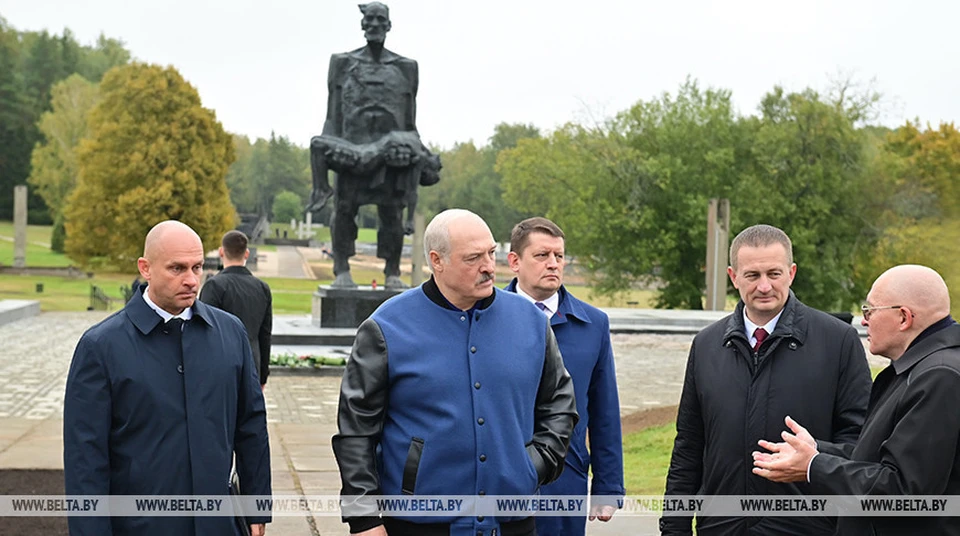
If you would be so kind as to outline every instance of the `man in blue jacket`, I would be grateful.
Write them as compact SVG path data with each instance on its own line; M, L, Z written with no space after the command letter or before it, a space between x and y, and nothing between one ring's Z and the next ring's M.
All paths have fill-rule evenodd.
M542 495L587 495L587 470L592 469L590 520L608 521L614 513L616 501L624 494L621 425L614 359L610 341L608 316L598 309L577 299L563 286L564 254L565 248L564 233L556 224L545 218L536 217L522 221L513 228L511 236L511 250L508 257L510 267L517 277L505 288L526 298L537 305L549 319L567 369L573 380L578 413L581 418L574 430L565 462L565 470L557 481L542 488ZM585 534L586 517L576 516L553 517L537 516L537 536L573 536ZM588 434L590 446L588 451L586 441Z
M174 220L157 224L146 236L144 255L137 260L140 274L148 283L118 312L88 330L78 341L66 384L63 437L65 489L68 495L118 496L191 495L226 496L234 457L244 495L271 495L270 462L264 402L244 327L236 317L196 300L205 256L200 238L189 226ZM69 528L71 536L233 536L240 533L231 517L70 517ZM253 536L262 536L271 515L248 518Z
M380 511L371 496L528 496L560 475L570 436L577 419L573 385L563 365L555 337L542 313L521 297L494 288L496 242L484 221L470 211L454 209L438 214L425 230L424 247L433 275L430 280L385 302L359 328L341 384L338 431L332 442L341 475L344 518L354 534L400 536L535 536L535 523L530 513L457 513L398 517Z

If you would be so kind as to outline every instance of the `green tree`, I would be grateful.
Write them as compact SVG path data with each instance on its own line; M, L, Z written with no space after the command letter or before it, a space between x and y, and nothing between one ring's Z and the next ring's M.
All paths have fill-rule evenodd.
M98 87L79 75L75 74L55 85L52 90L52 110L44 113L39 120L39 128L45 140L35 146L31 156L31 173L27 180L29 184L45 203L55 221L61 216L66 200L76 183L77 167L75 151L81 139L88 135L87 116L98 100Z
M888 190L882 175L868 175L871 139L868 132L856 125L865 119L863 100L840 96L823 98L812 89L790 94L776 87L760 104L761 116L751 122L756 131L751 150L755 164L754 170L738 183L735 198L733 233L753 223L768 223L782 228L792 239L798 272L792 288L799 298L813 307L830 310L846 310L864 298L869 282L856 278L858 264L875 250L879 233L864 223L873 220L877 197Z
M303 208L302 198L295 193L285 190L276 195L274 199L272 210L273 221L280 222L288 222L293 219L300 219L303 214Z
M428 219L439 212L451 208L466 208L483 217L498 241L508 241L513 226L528 214L510 207L503 199L502 176L495 169L497 156L501 151L515 147L520 140L539 137L539 130L532 125L500 123L496 126L488 144L479 148L472 142L454 144L453 149L439 153L443 166L440 183L420 190L420 201L417 207Z
M544 140L525 140L501 155L498 168L504 176L505 199L517 209L546 215L564 228L570 253L594 275L599 292L616 293L635 283L657 283L657 306L701 309L704 280L706 213L707 200L712 197L729 197L737 180L743 175L750 142L746 131L731 107L729 91L709 89L703 92L694 81L686 81L676 95L664 94L658 99L640 102L601 127L565 126Z
M895 159L895 187L888 209L879 216L887 225L882 229L883 233L870 275L875 275L893 265L907 263L923 264L932 267L944 277L950 289L955 314L960 308L960 272L956 260L960 254L960 193L957 180L960 175L960 134L953 123L941 123L936 129L928 125L923 130L918 122L909 122L887 135L884 146L888 158Z
M0 219L11 219L13 207L13 186L26 183L31 171L31 152L35 145L43 139L37 124L42 114L51 109L51 87L73 73L78 72L93 82L98 82L108 68L128 62L129 56L121 42L102 37L95 47L81 46L67 28L61 36L52 35L47 32L18 32L0 16ZM28 200L28 218L33 223L50 223L50 214L42 199L31 188Z
M312 185L309 167L309 158L306 150L290 142L288 138L271 133L270 140L258 139L252 145L246 136L234 136L234 145L238 156L236 161L230 168L227 178L231 199L240 212L263 214L271 214L275 195L284 190L295 193L303 199L309 196Z
M208 246L215 245L223 233L233 227L236 217L228 195L225 179L228 167L234 158L233 142L211 111L202 107L199 94L174 68L134 63L108 71L100 86L101 100L89 115L90 137L82 141L77 152L79 175L77 185L68 201L66 209L66 249L69 256L81 264L90 264L96 257L117 268L129 268L142 251L144 236L151 227L162 220L177 219L191 226Z

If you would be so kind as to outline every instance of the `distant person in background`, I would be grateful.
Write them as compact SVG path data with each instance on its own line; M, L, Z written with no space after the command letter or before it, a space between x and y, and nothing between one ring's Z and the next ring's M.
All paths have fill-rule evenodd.
M587 495L588 474L592 472L590 520L608 521L616 511L617 500L623 496L623 454L619 403L614 360L610 339L608 316L598 309L577 299L563 285L565 240L563 231L549 219L537 217L522 221L513 228L508 263L517 277L505 288L526 298L537 306L549 319L567 369L573 381L579 421L574 429L565 461L565 468L557 481L541 487L541 495ZM576 536L585 534L587 516L546 517L536 516L537 536Z
M261 386L265 386L269 372L272 325L272 295L268 285L254 276L245 266L249 253L247 236L240 231L232 230L223 235L219 255L222 260L223 270L208 280L201 289L200 300L237 316L243 322L252 351Z
M131 284L128 301L134 296L139 289L142 283L138 274L135 278Z

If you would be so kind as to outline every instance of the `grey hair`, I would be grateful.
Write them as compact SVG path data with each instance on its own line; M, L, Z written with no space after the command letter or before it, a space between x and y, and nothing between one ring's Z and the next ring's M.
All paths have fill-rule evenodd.
M786 253L787 261L788 266L793 264L793 259L792 242L785 232L778 228L769 225L759 224L747 228L740 232L735 238L730 246L729 259L731 268L736 271L738 267L738 251L744 246L757 248L764 247L779 243L783 246Z
M449 262L451 251L449 228L451 223L456 220L466 217L480 218L479 216L469 210L461 209L448 209L436 215L427 226L424 235L424 253L427 263L430 267L431 272L433 272L433 267L430 261L430 251L436 251L444 262Z

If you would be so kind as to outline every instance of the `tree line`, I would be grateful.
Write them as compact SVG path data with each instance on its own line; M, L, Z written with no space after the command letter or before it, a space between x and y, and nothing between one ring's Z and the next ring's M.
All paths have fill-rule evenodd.
M960 216L960 135L952 123L933 126L913 121L892 130L878 125L874 113L881 96L843 83L824 93L809 89L793 92L774 86L751 115L734 110L729 90L701 87L690 78L675 91L642 101L606 120L590 124L571 122L545 134L533 125L500 123L484 145L468 141L446 148L433 147L443 160L440 184L422 189L418 209L428 218L451 206L471 209L485 218L498 241L508 241L511 227L524 216L543 215L556 221L567 233L567 249L589 273L598 292L615 293L639 284L654 288L658 307L700 309L704 288L706 208L709 198L731 199L731 234L757 222L781 226L793 239L798 273L793 289L803 301L822 309L845 310L861 301L875 275L892 264L913 262L931 265L949 280L960 275L953 266ZM300 216L311 187L308 150L279 135L255 140L227 133L176 69L133 62L121 42L101 36L95 46L79 46L67 29L62 36L15 31L0 19L0 216L10 218L13 184L28 182L36 196L31 205L55 222L53 242L80 264L129 267L149 226L163 218L184 219L210 244L237 222L236 211L271 215L276 222ZM376 225L373 209L359 216L368 225Z

